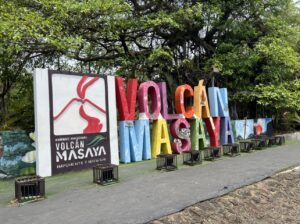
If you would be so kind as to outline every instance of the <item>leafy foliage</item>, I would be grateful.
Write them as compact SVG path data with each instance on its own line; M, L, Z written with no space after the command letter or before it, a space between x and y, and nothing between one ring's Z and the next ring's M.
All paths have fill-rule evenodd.
M275 85L273 84L266 85L260 84L256 86L252 95L255 99L257 99L258 104L261 104L268 107L272 107L278 110L285 111L283 110L290 111L300 111L300 81L298 78L297 80L283 83Z
M299 10L291 0L252 0L248 1L238 0L227 1L223 0L206 1L200 0L171 1L163 0L156 1L142 0L90 0L86 1L72 0L38 0L32 1L0 0L0 72L0 96L1 122L3 127L32 127L32 119L27 119L27 124L21 124L19 120L8 122L14 111L21 111L25 108L32 108L29 91L18 98L15 93L23 89L29 89L25 77L36 67L46 67L54 69L122 75L128 78L136 77L141 80L164 80L168 83L169 93L173 93L176 86L185 82L195 85L199 79L204 79L207 85L211 84L212 75L217 85L228 87L231 104L255 103L268 108L269 117L274 109L284 112L284 110L299 111L298 101L299 90L297 86L300 67L300 21ZM233 107L233 113L237 114L242 107ZM220 73L212 72L213 68L218 69ZM18 108L20 100L24 108ZM248 106L250 111L256 107ZM32 113L32 109L28 110L28 114Z

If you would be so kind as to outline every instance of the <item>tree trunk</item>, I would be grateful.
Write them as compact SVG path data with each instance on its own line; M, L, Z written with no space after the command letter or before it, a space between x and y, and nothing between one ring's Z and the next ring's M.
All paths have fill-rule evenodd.
M238 119L237 106L237 102L235 101L234 100L231 106L232 116L232 117L234 120L238 120L239 118Z
M1 121L3 121L4 115L6 111L5 96L3 93L0 95L0 110L1 116L0 114L1 118Z

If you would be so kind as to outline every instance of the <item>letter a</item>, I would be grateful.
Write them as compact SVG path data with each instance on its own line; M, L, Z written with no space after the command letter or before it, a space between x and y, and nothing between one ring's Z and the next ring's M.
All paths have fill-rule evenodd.
M234 142L234 137L232 129L231 121L229 117L222 117L221 120L221 142L222 144L226 144L231 143L232 145L235 141Z
M206 90L204 85L203 87L203 80L200 80L197 87L196 85L194 88L194 105L195 115L199 117L200 118L209 118L210 116L210 110L209 108L207 95Z
M164 119L158 119L153 122L152 137L152 158L156 158L161 152L161 150L162 148L163 154L172 154L171 146L169 136L166 120Z

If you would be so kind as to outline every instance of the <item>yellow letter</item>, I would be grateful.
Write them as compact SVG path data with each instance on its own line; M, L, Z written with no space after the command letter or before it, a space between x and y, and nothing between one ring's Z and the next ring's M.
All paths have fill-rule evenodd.
M162 148L163 154L172 154L171 146L169 136L166 120L164 119L158 119L153 122L152 135L152 158L156 158L161 152L161 150Z
M209 118L210 116L210 111L208 103L207 95L205 86L203 86L203 80L200 80L197 87L196 85L194 88L194 111L197 117L200 118Z

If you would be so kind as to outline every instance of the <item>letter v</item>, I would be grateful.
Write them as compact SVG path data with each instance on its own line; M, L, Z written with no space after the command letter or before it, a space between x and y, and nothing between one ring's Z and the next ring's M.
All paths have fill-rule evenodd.
M135 118L136 95L137 94L138 80L136 79L132 79L128 81L127 92L127 96L126 96L124 84L124 79L120 77L116 77L116 92L117 102L119 114L119 119L122 120L134 120Z

